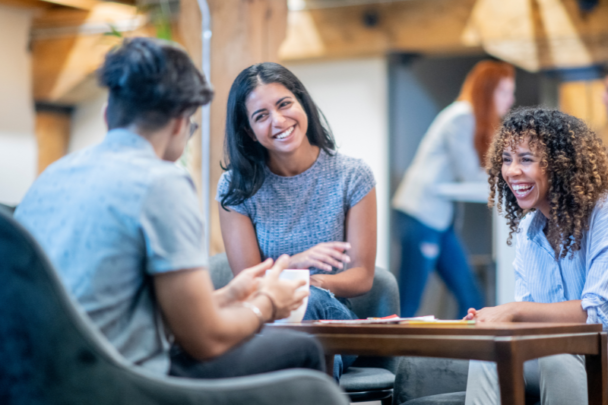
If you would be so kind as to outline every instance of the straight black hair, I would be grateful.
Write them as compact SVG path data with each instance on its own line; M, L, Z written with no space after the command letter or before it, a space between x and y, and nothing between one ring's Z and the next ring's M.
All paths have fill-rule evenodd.
M249 124L246 106L246 99L253 90L261 85L279 83L293 93L298 101L303 107L308 119L308 129L306 135L311 145L317 146L330 154L334 153L336 147L334 139L327 121L312 99L301 81L288 69L276 63L267 62L253 65L243 70L237 77L231 87L228 98L224 158L226 165L222 169L231 171L231 177L228 189L221 201L222 207L227 210L226 206L233 205L238 205L254 195L261 187L265 178L264 168L268 159L268 151L258 142L254 141L253 132Z
M170 120L210 102L214 92L202 73L198 70L184 50L174 43L151 38L128 38L123 41L122 45L107 53L103 66L97 71L100 85L109 89L107 113L108 129L122 128L135 124L146 130L155 130L167 124Z

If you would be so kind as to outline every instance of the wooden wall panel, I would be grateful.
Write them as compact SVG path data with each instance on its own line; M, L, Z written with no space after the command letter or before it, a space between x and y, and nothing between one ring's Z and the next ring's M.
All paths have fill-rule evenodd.
M35 130L38 146L38 174L42 173L49 165L62 157L66 154L68 147L70 135L71 116L69 112L59 110L57 111L45 111L44 110L36 112L36 121Z
M201 69L202 51L201 28L201 15L197 0L181 0L178 27L173 31L177 33L176 38L187 50L190 56L198 68ZM202 182L201 177L201 130L199 129L188 143L187 148L187 163L189 171L195 183L200 199ZM196 121L200 122L201 113L200 108L196 114Z
M583 120L603 138L603 142L608 146L608 131L606 131L608 124L608 120L606 106L602 103L602 99L605 89L605 85L603 80L597 80L593 81L585 81L567 82L560 85L559 92L559 107L561 111L577 117Z
M287 0L208 0L211 16L213 36L211 42L211 75L210 80L216 92L211 108L210 197L210 255L224 251L219 222L219 212L215 197L218 180L222 173L219 162L223 160L223 148L227 98L231 84L240 71L252 64L267 61L278 61L278 49L286 34L287 18ZM182 0L180 21L181 29L181 37L190 54L200 67L201 53L201 16L196 0ZM197 140L193 151L195 155L191 169L193 173L200 173L200 140Z

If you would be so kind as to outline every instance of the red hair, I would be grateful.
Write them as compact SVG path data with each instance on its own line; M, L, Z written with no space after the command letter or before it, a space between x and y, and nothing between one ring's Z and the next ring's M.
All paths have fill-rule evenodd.
M499 127L501 118L498 114L494 102L494 93L501 80L505 78L515 79L515 71L513 66L503 62L493 61L482 61L477 63L467 76L464 82L460 93L457 100L469 102L472 106L475 119L475 123L474 146L477 152L480 164L483 165L485 161L485 157L491 143L493 134Z

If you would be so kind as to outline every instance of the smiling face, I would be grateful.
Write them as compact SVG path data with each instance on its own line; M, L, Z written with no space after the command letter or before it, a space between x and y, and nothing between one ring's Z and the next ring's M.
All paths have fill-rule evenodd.
M515 100L514 91L515 93L515 82L512 78L506 77L500 80L494 92L494 105L496 109L498 116L502 117L509 111L513 104Z
M308 129L308 119L305 111L293 93L280 83L271 83L269 84L261 84L250 93L246 100L246 107L250 126L257 141L271 153L293 153L303 145L310 146L306 133Z
M502 175L516 198L519 206L524 210L533 209L539 209L549 219L550 206L548 197L549 189L548 177L546 172L541 166L541 157L537 150L530 150L529 139L525 139L517 146L514 151L512 147L507 147L503 150L502 159Z

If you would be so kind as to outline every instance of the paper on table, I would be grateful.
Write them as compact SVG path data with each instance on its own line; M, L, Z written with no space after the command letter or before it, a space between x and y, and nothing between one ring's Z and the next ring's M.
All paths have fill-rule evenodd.
M315 323L328 324L349 324L353 325L368 324L386 324L417 321L418 322L431 322L435 321L435 317L431 315L429 316L416 317L402 318L395 315L380 318L357 319L353 320L319 320Z
M400 322L401 324L416 325L441 326L452 325L473 325L477 324L475 320L443 320L435 319L433 320L409 320Z
M375 318L348 320L319 320L315 323L326 324L359 325L372 324L393 324L400 323L398 324L417 325L441 326L452 325L475 325L475 320L444 320L436 319L433 315L428 316L401 318L396 315L392 315L381 318Z

